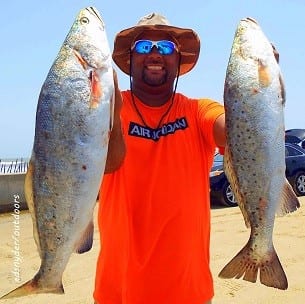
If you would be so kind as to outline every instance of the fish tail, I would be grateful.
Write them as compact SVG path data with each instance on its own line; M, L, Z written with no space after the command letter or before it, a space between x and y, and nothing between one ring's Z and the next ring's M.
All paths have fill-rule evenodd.
M284 290L288 288L288 282L285 273L275 250L272 245L272 249L259 259L252 255L253 251L249 241L245 247L222 269L218 276L226 279L235 278L237 279L242 278L247 281L254 283L257 281L258 272L259 272L260 282L268 287L272 287Z
M32 294L46 293L50 293L63 294L64 290L62 284L56 287L47 287L39 286L38 280L34 277L33 279L27 282L13 290L1 297L0 299L6 299L26 296Z

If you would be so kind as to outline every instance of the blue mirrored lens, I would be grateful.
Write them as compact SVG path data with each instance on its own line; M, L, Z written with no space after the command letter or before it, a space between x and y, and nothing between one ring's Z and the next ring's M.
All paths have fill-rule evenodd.
M176 48L176 45L171 41L166 40L158 41L143 40L140 40L136 41L132 49L133 50L140 54L149 54L155 45L157 49L160 54L165 55L169 55L173 53Z
M153 45L152 41L146 40L140 40L135 42L134 49L137 53L142 54L146 54L150 53L151 50Z
M163 41L159 41L156 43L160 54L167 55L169 55L173 53L175 49L175 44L171 41L165 40L161 40Z

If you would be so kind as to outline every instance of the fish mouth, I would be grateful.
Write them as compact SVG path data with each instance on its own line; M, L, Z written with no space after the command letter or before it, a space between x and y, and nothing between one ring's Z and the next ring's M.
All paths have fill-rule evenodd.
M101 16L96 8L92 6L88 7L86 9L89 13L93 15L97 18L98 18L101 23L103 28L105 28L105 24Z
M251 17L246 17L248 18L243 19L243 21L251 22L256 24L257 26L258 24L258 23L255 19Z

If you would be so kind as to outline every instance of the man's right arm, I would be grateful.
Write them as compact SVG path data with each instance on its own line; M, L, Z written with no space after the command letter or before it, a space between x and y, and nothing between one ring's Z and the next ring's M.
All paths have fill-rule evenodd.
M108 146L108 150L106 164L104 174L111 173L118 169L122 164L125 157L126 151L126 146L124 140L121 123L120 114L122 106L122 98L121 93L118 87L118 82L117 75L115 71L113 71L114 75L114 82L115 88L114 92L115 96L114 115L113 122L113 127L111 131Z

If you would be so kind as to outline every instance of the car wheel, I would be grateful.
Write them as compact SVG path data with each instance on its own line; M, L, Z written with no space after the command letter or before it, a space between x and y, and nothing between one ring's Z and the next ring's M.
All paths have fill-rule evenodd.
M295 176L293 186L295 193L299 196L304 196L305 194L305 172L301 171L299 172L297 172Z
M222 201L225 206L233 207L237 206L237 202L235 200L234 194L232 189L231 186L228 181L225 181L222 189L223 199Z

